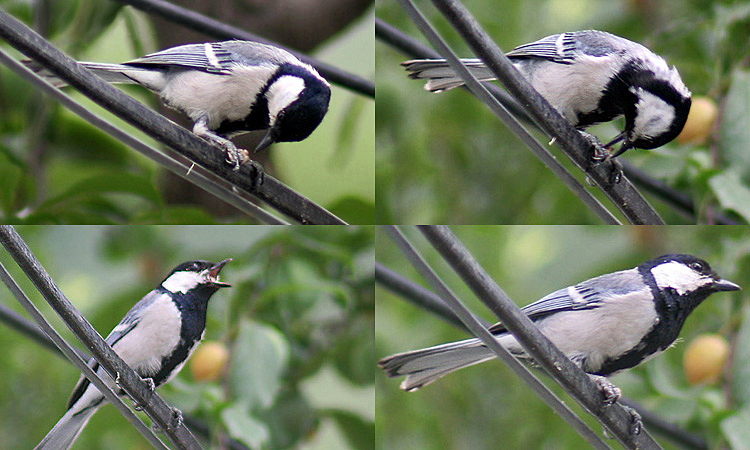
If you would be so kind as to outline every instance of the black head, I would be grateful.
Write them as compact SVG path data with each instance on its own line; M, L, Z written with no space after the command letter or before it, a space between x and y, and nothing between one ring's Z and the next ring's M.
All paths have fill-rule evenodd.
M267 91L269 115L271 119L268 133L257 147L256 151L266 147L274 142L297 142L305 139L315 130L322 121L328 110L331 93L330 86L311 68L296 65L286 64L281 66L275 78L271 83Z
M199 260L185 262L175 267L166 278L162 281L161 286L165 289L173 293L186 293L198 289L208 289L211 293L223 287L230 287L231 285L220 281L220 271L232 259L227 259L217 263Z
M653 281L659 290L669 290L682 297L689 297L694 300L691 305L693 308L712 293L723 291L733 291L741 289L738 285L727 280L723 280L714 272L706 261L691 255L681 254L669 254L649 261L639 266L639 270L646 271L653 277Z
M618 75L624 82L627 87L627 101L623 109L626 122L625 130L621 136L625 140L616 153L618 155L631 148L652 149L662 146L675 139L681 132L686 122L691 106L691 94L682 81L676 69L668 67L662 59L655 56L646 61L638 60L625 65Z

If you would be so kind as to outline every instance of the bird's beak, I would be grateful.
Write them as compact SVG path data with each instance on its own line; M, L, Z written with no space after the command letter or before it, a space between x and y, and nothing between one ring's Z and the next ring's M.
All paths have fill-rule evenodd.
M720 279L715 281L714 288L718 291L734 291L741 290L740 286L732 282L727 280Z
M208 275L210 280L213 285L220 287L231 287L231 285L227 283L221 282L220 279L219 274L222 269L227 263L232 261L231 257L222 261L216 264L208 270Z
M268 131L257 146L256 145L255 152L256 152L260 151L268 147L272 144L274 143L274 129L271 127Z
M611 148L611 147L619 142L624 140L624 141L618 150L614 152L609 155L608 159L614 158L622 154L626 151L632 148L632 144L626 139L628 134L624 131L619 134L611 141L604 146L607 149Z

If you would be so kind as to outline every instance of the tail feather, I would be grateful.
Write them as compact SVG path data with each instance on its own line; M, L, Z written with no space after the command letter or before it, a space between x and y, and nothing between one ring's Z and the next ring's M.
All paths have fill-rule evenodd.
M398 354L382 359L378 364L386 373L390 377L402 376L406 375L406 379L401 384L401 388L408 391L416 390L448 374L460 369L489 360L495 357L494 353L486 347L477 339L466 340Z
M53 428L35 448L35 450L66 450L71 447L93 414L97 411L98 407L92 407L81 411L77 411L73 408L68 410L65 415L61 418Z
M163 87L166 81L162 72L154 69L147 69L119 64L113 64L86 62L79 62L85 67L109 83L130 84L141 84L152 90L160 91ZM44 78L54 86L59 88L67 86L67 83L45 68L36 61L24 60L23 63L30 69Z
M452 89L464 85L463 81L455 72L445 60L439 59L429 59L427 60L413 60L402 63L402 66L410 73L409 76L414 79L424 79L428 80L425 86L425 89L432 92L440 92ZM490 81L496 78L489 69L479 59L462 59L461 61L478 80L483 81Z

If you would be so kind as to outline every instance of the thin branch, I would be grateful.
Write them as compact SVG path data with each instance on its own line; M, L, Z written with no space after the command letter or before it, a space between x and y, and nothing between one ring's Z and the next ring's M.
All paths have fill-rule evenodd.
M401 4L412 20L433 45L438 48L475 96L487 105L497 117L501 119L557 177L585 204L603 221L608 224L621 224L618 220L564 167L557 160L545 147L538 143L534 137L490 94L484 85L480 82L468 71L431 26L410 0L400 0Z
M441 298L431 291L407 279L396 272L377 262L375 268L375 278L376 282L402 298L421 308L433 313L442 319L454 326L462 329L467 332L471 332L452 311L451 309ZM485 328L489 325L478 317L477 318Z
M402 252L424 279L438 292L440 296L470 331L514 371L514 373L531 387L533 391L582 436L589 444L598 449L610 449L602 439L600 435L596 433L584 422L561 400L534 375L530 370L514 357L491 334L460 301L437 275L411 244L395 226L386 226L386 231Z
M150 428L146 426L100 376L87 365L85 357L80 356L78 351L67 343L46 320L21 289L4 266L0 263L0 278L19 302L36 321L42 329L50 338L58 348L82 373L124 416L156 449L168 449L155 435Z
M27 80L36 87L57 100L64 106L85 120L164 167L171 172L193 183L250 216L265 224L289 224L274 216L251 202L249 194L235 191L228 183L216 175L198 166L191 169L191 163L182 156L178 154L174 156L163 153L146 144L125 131L98 116L60 90L55 88L17 61L5 53L0 48L0 62L20 76Z
M194 30L223 39L236 39L252 41L273 45L282 48L279 44L209 17L163 0L116 0L122 3L128 4L143 11L156 14L169 21L180 24ZM329 81L360 94L370 97L375 99L375 86L373 82L343 70L291 49L284 48L301 60L313 66Z
M145 411L179 449L201 449L200 445L184 423L175 423L173 410L157 393L150 391L141 377L120 358L91 325L75 308L52 279L23 240L12 227L0 225L0 242L47 301L81 342L89 349L96 360L118 384L138 405L142 405ZM103 392L106 385L91 378L91 381ZM69 358L80 359L71 350L69 354L66 348L61 348ZM109 401L115 400L108 396ZM85 372L84 368L78 368Z
M494 312L509 332L513 334L517 340L538 365L546 370L567 392L573 398L595 417L627 448L650 449L661 448L645 429L635 435L631 433L631 415L619 404L608 406L602 401L602 393L580 367L574 364L556 347L549 340L502 290L447 226L419 226L420 230L445 260L473 291L478 298Z
M458 0L432 0L434 4L509 92L521 104L527 106L529 114L546 134L554 138L563 151L610 199L632 224L664 224L663 220L627 179L624 175L619 183L612 183L612 171L617 169L612 161L595 165L593 161L593 146L541 96L519 72L471 14Z
M465 326L456 324L457 319L453 312L444 308L445 303L437 295L394 271L383 266L376 262L376 281L382 285L400 296L404 300L436 315L447 322L465 331ZM678 444L694 450L707 450L708 446L703 438L687 431L651 412L635 401L621 396L619 402L634 409L640 414L644 424L651 430ZM378 276L379 265L389 272L387 279Z
M239 171L232 170L224 160L224 152L133 99L118 89L114 88L61 52L21 22L0 10L0 35L14 47L36 61L95 102L169 147L229 183L235 189L254 196L264 201L278 211L304 224L345 224L340 219L308 199L295 192L274 178L263 174L262 169L254 163L244 165Z
M63 357L66 361L70 362L55 344L39 327L29 320L0 303L0 322L4 322L24 335L59 356ZM211 429L204 421L189 414L184 414L184 420L191 430L197 434L202 436L207 440L211 440ZM229 448L236 450L248 450L248 447L237 441L232 439L228 439ZM77 347L71 347L83 360L87 360L90 356ZM0 263L0 277L2 277L1 268L2 267Z

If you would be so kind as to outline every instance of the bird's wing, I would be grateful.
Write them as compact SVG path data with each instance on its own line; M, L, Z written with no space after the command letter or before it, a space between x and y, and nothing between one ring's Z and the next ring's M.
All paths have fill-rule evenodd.
M641 276L635 268L629 270L606 274L554 292L533 303L520 309L533 321L534 321L556 312L589 309L596 308L602 305L603 301L614 296L624 295L643 288L643 282ZM493 335L507 331L501 322L492 326L489 330Z
M123 64L137 67L152 66L177 66L195 69L210 73L225 74L229 73L233 64L233 60L231 52L224 48L220 42L215 43L193 44L179 46L170 48L135 59Z
M130 61L124 64L138 67L149 66L180 66L217 74L229 74L238 64L245 66L277 65L287 62L299 62L295 57L286 51L273 46L247 41L231 41L184 45L170 48Z
M158 295L161 295L157 290L152 291L132 307L116 327L112 331L105 340L110 346L114 347L117 342L137 325L141 318L142 311L156 299ZM81 397L89 386L90 382L86 377L81 376L72 393L68 403L69 408ZM95 373L99 368L99 364L93 357L89 359L88 364Z
M587 31L569 32L548 36L537 41L519 46L506 54L511 58L541 58L564 64L569 64L582 55L595 56L605 56L617 51L621 51L624 39L618 37L605 32L591 30Z

